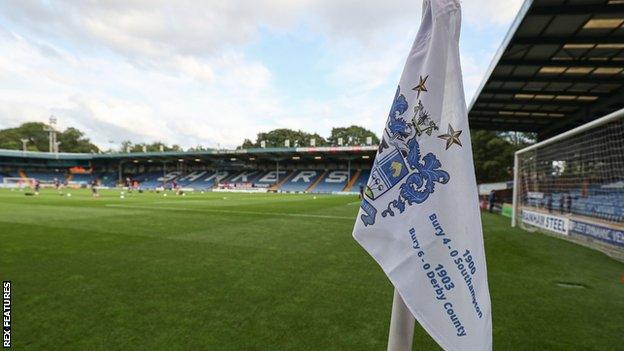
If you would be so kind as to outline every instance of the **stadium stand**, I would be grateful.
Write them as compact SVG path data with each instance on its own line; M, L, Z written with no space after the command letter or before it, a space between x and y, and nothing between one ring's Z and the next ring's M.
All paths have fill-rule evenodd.
M122 182L127 177L138 184L139 188L147 190L162 188L171 189L174 180L181 188L197 190L209 190L220 184L241 185L245 184L251 187L269 188L274 191L295 192L329 193L347 191L357 191L360 185L366 184L370 170L359 171L330 170L324 171L306 169L308 170L291 170L273 171L251 170L238 171L232 170L225 171L197 170L185 173L178 171L167 172L164 176L162 171L149 171L144 173L122 174ZM114 187L119 184L118 175L111 172L106 173L80 174L67 174L60 172L27 171L22 171L24 178L39 179L42 183L51 184L55 178L73 185L88 186L93 179L98 180L101 186ZM4 171L0 177L0 183L4 177L19 177L18 172L14 174ZM279 171L279 179L277 175Z
M261 171L257 170L245 170L237 172L232 172L231 175L221 181L221 182L226 183L252 183L261 176Z
M543 230L571 240L579 240L592 247L599 247L603 244L619 250L624 246L624 227L622 211L624 200L624 142L624 68L622 61L624 51L623 22L624 2L611 0L558 1L544 0L533 0L524 2L487 71L470 104L468 115L471 129L534 133L539 142L516 152L514 166L514 178L511 223L529 230Z
M354 182L353 180L352 185L348 190L349 191L358 191L359 193L359 187L362 186L366 186L367 183L370 176L370 170L361 170L357 176L358 177L354 177Z
M307 190L323 173L322 171L314 170L295 170L292 176L281 185L280 190L287 192L303 192Z
M178 177L177 181L179 186L184 187L188 187L203 190L202 186L202 180L214 172L212 172L205 170L200 170L198 171L194 171L183 175Z
M38 179L44 184L52 184L54 177L73 186L87 187L95 178L102 187L115 187L125 183L128 177L133 185L145 190L172 189L174 181L181 188L192 190L209 190L220 187L233 188L262 188L268 191L326 193L352 191L358 192L360 185L367 183L371 163L378 146L362 146L303 148L267 148L243 150L214 150L195 152L162 152L103 154L85 154L30 152L16 152L12 150L0 150L0 162L3 166L0 181L5 186L18 186L20 179ZM11 184L5 182L4 178L15 178ZM23 167L24 164L33 164L33 167Z
M536 0L525 1L493 60L469 107L470 128L506 131L524 131L538 133L541 140L551 137L599 118L623 107L624 85L621 60L624 44L620 19L624 4L620 1L589 0L583 1L567 1Z
M624 221L624 189L611 187L609 183L604 185L593 185L584 191L581 189L576 189L566 192L555 192L550 194L546 194L541 198L532 198L525 195L524 201L528 206L546 210L553 213L569 213L619 222Z
M52 183L55 178L61 180L61 181L66 179L66 173L56 170L55 171L51 170L52 171L24 171L25 176L28 178L38 179L41 183Z
M182 176L182 173L177 171L165 173L164 176L162 171L153 171L141 174L138 174L130 178L134 181L137 181L141 188L148 189L155 189L160 187L169 188L172 186L172 181Z
M325 193L340 192L344 190L350 177L354 175L354 172L351 172L339 170L328 170L324 175L318 183L314 188L310 189L310 192L317 193Z
M112 172L104 172L106 173L101 173L96 176L100 183L100 185L107 187L115 187L118 183L118 179L116 174Z
M273 170L271 171L267 171L262 174L256 179L254 183L263 186L272 186L276 185L280 182L287 179L291 176L293 172L284 170L280 171Z
M213 173L203 179L202 182L205 189L208 189L213 187L218 183L222 181L222 180L230 175L231 171L221 170ZM201 189L201 184L200 187Z
M90 174L81 173L79 174L71 174L66 177L67 182L82 185L88 185L94 177ZM62 181L66 179L64 179L58 178Z

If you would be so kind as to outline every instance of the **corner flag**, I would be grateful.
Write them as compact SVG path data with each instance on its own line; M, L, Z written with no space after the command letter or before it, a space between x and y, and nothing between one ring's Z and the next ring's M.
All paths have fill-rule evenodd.
M477 191L459 57L459 38L461 17L459 0L424 0L422 23L410 52L395 95L352 235L375 259L389 278L411 313L444 350L492 350L491 310Z

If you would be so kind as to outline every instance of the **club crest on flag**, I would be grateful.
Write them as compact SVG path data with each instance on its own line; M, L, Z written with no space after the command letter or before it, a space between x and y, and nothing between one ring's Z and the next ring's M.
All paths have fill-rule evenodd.
M375 224L377 210L371 201L377 202L383 195L395 186L399 186L399 196L393 199L387 203L387 208L380 213L383 217L395 215L395 210L402 214L407 206L423 203L435 189L435 183L446 184L450 179L450 175L445 171L441 169L442 164L433 153L428 153L422 158L418 138L431 137L433 131L438 129L437 125L432 121L420 99L413 109L413 115L405 114L409 109L409 105L399 86L396 92L382 140L364 193L366 197L362 202L361 207L364 213L359 217L366 226ZM423 86L422 92L428 91ZM424 85L423 78L420 84Z
M444 351L492 351L492 319L482 232L468 121L461 74L459 39L461 24L460 0L423 0L423 18L399 81L370 173L353 229L353 237L381 267L395 288L387 350L412 350L413 319L417 320Z

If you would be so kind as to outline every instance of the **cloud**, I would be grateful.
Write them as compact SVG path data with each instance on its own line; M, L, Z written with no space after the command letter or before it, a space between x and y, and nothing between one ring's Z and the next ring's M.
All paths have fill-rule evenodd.
M463 18L465 19L465 24L478 27L482 29L488 27L495 26L505 30L507 26L516 15L524 0L507 0L503 1L497 0L469 0L465 1L462 1Z
M0 3L0 117L0 127L8 127L29 120L45 121L52 112L58 115L61 126L75 126L85 130L97 144L107 147L110 140L131 139L136 142L161 140L189 147L199 144L234 146L260 132L279 127L302 129L327 135L332 127L359 124L380 132L406 55L418 25L421 2L410 0L384 2L373 0L254 0L207 1L123 0L97 1L62 0L8 0ZM284 94L285 87L275 85L284 73L245 51L250 44L262 42L262 31L298 33L304 31L315 37L321 54L315 67L308 67L313 78L310 95ZM520 1L476 0L464 3L464 24L477 31L503 30L519 7ZM462 50L467 91L476 89L494 47L491 43L482 48ZM302 53L292 52L288 59L297 60Z
M178 56L147 67L138 66L119 58L103 57L75 57L61 50L60 59L51 60L35 47L17 37L2 36L0 46L10 55L0 58L3 69L0 73L6 92L0 99L0 126L7 127L18 121L35 120L45 121L51 113L57 114L61 127L75 126L85 130L99 145L107 145L109 140L119 141L128 138L138 141L163 140L188 146L201 144L214 146L218 143L231 146L239 142L243 135L252 137L266 123L273 123L268 116L279 115L278 103L273 96L271 85L271 73L259 62L250 61L240 54L224 54L208 60L187 56Z
M339 1L327 0L319 0L311 3L310 7L316 21L316 26L328 32L330 36L355 38L363 40L373 37L381 30L389 28L400 28L420 18L421 3L413 0L397 0L389 2L374 0L343 0Z
M66 0L49 1L37 0L6 0L0 5L6 18L18 24L21 28L44 38L58 38L91 49L105 47L112 51L130 56L142 56L159 57L169 55L184 55L201 56L210 55L226 47L234 47L253 39L259 27L289 28L301 21L333 36L363 39L373 36L381 30L390 27L412 28L420 16L421 2L410 0L379 1L375 0L250 0L210 1L180 0L173 2L166 0L120 0L98 1ZM522 0L499 1L495 0L472 0L463 2L464 19L470 24L503 25L509 22L521 4Z
M202 1L180 0L174 2L163 0L85 1L77 0L40 1L34 0L7 0L1 6L4 16L18 25L21 29L45 39L60 39L71 45L75 45L85 50L97 50L104 49L133 58L151 58L156 59L173 55L207 56L227 47L232 47L250 40L255 34L259 24L279 27L290 23L299 6L297 1L269 0L247 1Z

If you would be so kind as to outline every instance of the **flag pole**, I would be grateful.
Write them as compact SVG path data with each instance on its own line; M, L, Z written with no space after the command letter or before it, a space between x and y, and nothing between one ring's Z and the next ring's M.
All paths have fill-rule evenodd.
M387 351L411 351L412 347L415 320L402 298L395 288L394 294L389 334Z

